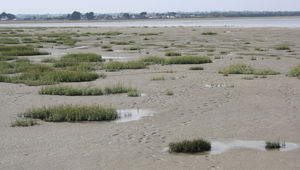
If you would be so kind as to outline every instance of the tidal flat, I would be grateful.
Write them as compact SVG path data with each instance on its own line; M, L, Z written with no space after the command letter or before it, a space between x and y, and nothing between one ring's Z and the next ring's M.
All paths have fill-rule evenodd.
M215 155L205 154L177 155L162 151L169 143L200 138L210 141L226 140L261 141L284 141L300 145L300 78L300 28L281 28L195 27L178 27L52 27L0 28L0 56L0 169L271 169L300 169L300 148L284 152L275 151L263 151L247 147L237 147ZM19 114L29 109L54 106L69 105L112 107L117 110L127 110L126 115L131 115L129 110L151 110L151 116L147 115L133 121L118 123L113 121L53 122L37 120L37 125L25 127L11 127L11 123L19 118ZM120 83L123 87L135 89L139 92L131 98L127 94L113 93L106 95L80 95L72 96L39 94L41 89L50 86L64 86L78 88L104 89ZM88 79L84 76L79 79L69 77L62 79L59 74L55 77L51 77L52 73L82 73L98 75ZM6 46L29 46L20 51L7 50ZM191 67L201 68L192 71ZM173 95L167 95L170 90ZM160 81L153 81L155 77Z

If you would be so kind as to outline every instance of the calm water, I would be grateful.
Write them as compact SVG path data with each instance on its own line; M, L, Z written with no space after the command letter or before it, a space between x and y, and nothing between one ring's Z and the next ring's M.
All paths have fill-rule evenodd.
M300 27L300 18L274 18L272 19L268 18L256 19L258 18L252 19L247 18L245 19L221 19L215 20L211 19L204 19L200 20L196 19L190 20L189 19L183 20L159 20L127 21L123 21L101 22L87 22L55 23L25 23L3 24L2 25L0 21L0 27L133 27L131 26L138 27L148 26L151 27L180 26L219 26L242 27L285 27L296 28Z

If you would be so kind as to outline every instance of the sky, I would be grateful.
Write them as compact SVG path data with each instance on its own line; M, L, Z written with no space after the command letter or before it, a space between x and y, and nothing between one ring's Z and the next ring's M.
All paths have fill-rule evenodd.
M0 12L6 12L16 14L60 14L71 13L76 10L83 13L91 11L97 13L110 13L131 12L133 13L146 11L147 12L179 12L177 11L185 12L208 11L242 11L246 10L251 11L300 11L300 0L0 0Z

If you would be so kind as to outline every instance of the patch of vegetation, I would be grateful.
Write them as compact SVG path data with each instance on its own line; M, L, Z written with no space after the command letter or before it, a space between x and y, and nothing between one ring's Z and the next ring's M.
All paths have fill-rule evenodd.
M190 67L189 70L201 70L205 69L201 66L192 66L194 67Z
M215 32L203 32L202 35L217 35L217 33Z
M0 44L19 44L20 43L18 39L14 38L0 38Z
M291 70L288 74L289 76L296 77L300 78L300 66L298 66L296 67L291 69Z
M35 49L31 46L0 46L0 56L23 56L40 55L45 55L50 54L47 52L41 52Z
M224 69L219 71L220 74L223 74L227 76L229 74L247 74L264 75L275 75L280 74L280 73L270 69L265 69L257 70L250 65L242 64L238 64L234 65L230 65L229 67L225 68Z
M278 46L277 45L276 50L291 50L291 48L289 46L285 45L280 45L282 46Z
M38 41L31 38L23 38L22 41L24 43L37 43Z
M270 141L266 142L265 148L269 150L276 149L280 149L281 147L281 146L280 142L268 142Z
M142 69L146 68L146 64L142 61L134 61L122 62L116 61L113 61L109 62L104 65L104 69L107 71L116 71L124 69Z
M245 76L243 77L242 78L242 79L249 80L254 80L255 77L253 76Z
M165 58L154 56L148 56L150 57L143 58L142 61L149 64L165 64L167 60Z
M62 44L65 45L73 46L77 43L76 42L80 41L78 39L68 38L64 38L66 39L62 39Z
M110 45L102 45L101 48L104 49L111 49L113 47Z
M37 121L33 119L29 118L18 118L13 122L11 122L11 127L25 127L37 125Z
M267 50L259 47L255 47L255 50L258 51L265 51Z
M235 65L230 65L229 67L225 68L224 69L219 71L219 73L226 75L231 74L254 74L255 70L252 66L244 64L237 64Z
M210 52L214 52L216 50L214 49L208 49L205 51Z
M15 56L1 56L0 54L0 61L5 61L14 60L18 58Z
M183 56L181 57L175 57L171 58L167 61L169 65L170 64L196 64L211 63L212 61L209 57L195 56Z
M100 33L100 35L111 36L115 36L123 34L120 32L115 32L117 31L113 32L110 32Z
M41 60L41 62L46 63L55 63L58 61L56 59L52 58L45 58Z
M126 87L120 83L117 84L112 86L105 87L104 89L99 88L85 87L77 88L70 86L47 86L40 89L39 94L46 95L56 95L75 96L92 96L105 95L123 93L127 93L131 91L135 91L137 90L130 87Z
M169 144L169 152L182 153L197 153L209 151L211 150L211 144L210 142L203 139L195 139L195 140L188 141L190 140L185 140L181 142L173 142Z
M132 51L137 50L141 50L142 48L138 46L132 46L130 47L124 48L124 50L131 50Z
M263 69L259 70L256 70L254 74L257 75L276 75L281 73L279 72L277 72L273 70L269 69Z
M120 45L129 45L130 43L131 42L121 41L114 41L110 42L111 44Z
M165 80L165 77L163 76L154 76L150 79L153 81L158 81Z
M85 121L102 121L115 120L118 116L117 110L116 109L111 107L93 106L63 105L59 105L61 106L56 106L44 107L35 109L35 108L29 110L19 115L29 118L40 119L45 121L54 122L64 122Z
M141 96L140 90L139 92L137 89L132 89L127 92L128 97L137 97Z
M181 54L182 53L178 52L168 51L170 52L166 52L165 55L166 56L181 56Z
M159 33L142 33L138 35L142 36L148 36L159 35Z
M251 56L251 60L256 60L256 57L255 56Z
M214 59L221 59L221 56L215 56Z
M75 66L79 65L81 63L97 62L101 62L102 61L102 57L99 55L91 53L80 53L76 54L69 54L61 57L61 59L55 62L54 67L60 67Z
M172 96L170 95L174 95L174 93L171 89L167 89L166 94L167 95Z

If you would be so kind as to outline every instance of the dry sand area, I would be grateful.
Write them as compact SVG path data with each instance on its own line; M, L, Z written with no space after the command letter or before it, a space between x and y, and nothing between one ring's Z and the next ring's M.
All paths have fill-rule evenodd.
M77 33L118 31L123 34L111 36L102 36L90 35L77 37L80 41L73 46L67 46L59 44L41 43L43 47L39 50L50 52L50 55L30 56L24 56L35 62L39 62L44 58L52 57L57 59L66 54L73 53L95 53L110 58L121 60L136 60L149 56L158 56L168 58L164 54L169 51L180 52L183 56L190 55L210 56L214 63L201 64L205 70L189 70L191 65L150 65L147 69L123 70L114 72L96 71L108 75L105 79L100 78L94 81L77 83L60 83L76 86L93 86L102 87L111 85L119 82L139 89L144 95L140 97L129 97L123 94L115 95L91 96L70 96L38 95L42 86L29 86L22 84L0 83L0 169L171 169L250 169L279 169L300 169L300 148L289 151L266 151L241 147L228 150L220 154L171 154L166 149L169 143L186 139L204 138L208 140L250 140L269 141L280 140L300 144L300 82L298 78L286 76L289 71L300 64L300 28L260 28L200 27L138 27L119 28L115 27L95 28L88 28L19 28L29 34L71 32ZM60 104L101 105L114 107L118 109L132 109L137 108L151 110L154 115L135 121L117 123L112 121L71 123L55 123L38 120L39 125L28 127L11 127L11 122L15 120L19 114L33 107L51 106ZM260 76L251 80L241 79L247 75L236 74L227 76L217 73L220 69L236 63L249 64L258 69L271 69L282 73L277 75ZM109 44L113 41L131 41L135 41L130 45L121 45ZM291 48L290 52L274 49L280 45L287 45ZM140 46L141 50L123 50L131 46ZM156 76L164 76L165 80L157 81L150 80ZM112 52L100 47L104 45L111 45ZM201 35L209 31L218 33L216 35ZM168 89L173 91L175 95L165 95Z

